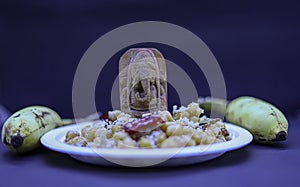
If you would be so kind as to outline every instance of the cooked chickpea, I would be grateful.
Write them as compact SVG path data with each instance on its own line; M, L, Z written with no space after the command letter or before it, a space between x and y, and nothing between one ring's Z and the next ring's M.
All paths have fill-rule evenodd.
M73 138L68 141L67 140L67 144L69 144L83 147L87 145L87 140L86 142L85 138L78 136L77 136Z
M195 129L187 126L184 126L182 132L183 130L183 134L185 135L189 135L191 136L195 133Z
M161 117L165 122L170 122L175 120L173 118L169 111L160 111L159 114Z
M122 142L122 140L119 140L118 143L118 147L121 148L135 148L137 147L137 143L129 137L125 137Z
M65 140L67 142L75 137L80 136L80 133L78 131L74 130L71 130L67 132Z
M139 131L126 131L126 124L132 123L133 121L142 127L146 125L144 122L118 110L108 112L109 120L104 123L95 123L87 125L79 131L74 131L72 130L67 132L65 138L65 143L78 146L86 146L88 145L97 148L158 148L169 148L176 147L193 146L224 142L230 140L230 135L223 121L219 119L214 119L203 116L200 119L200 116L203 111L197 103L191 103L186 107L183 106L178 109L174 106L173 115L167 111L160 111L155 114L161 121L156 124L158 126L146 131L141 132Z
M156 143L152 140L142 137L138 142L138 145L139 143L140 147L145 148L152 148L156 147L155 144Z
M180 125L171 125L167 127L167 129L166 133L168 137L171 136L175 136L184 134L183 133L183 127Z

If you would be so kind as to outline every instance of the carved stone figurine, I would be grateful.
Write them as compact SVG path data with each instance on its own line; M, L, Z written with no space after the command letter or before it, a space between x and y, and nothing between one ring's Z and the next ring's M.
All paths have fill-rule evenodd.
M127 51L120 59L119 64L119 82L121 109L122 111L130 114L136 117L141 117L143 114L151 112L156 112L159 110L167 110L167 84L166 65L165 60L163 56L157 49L151 48L132 48Z

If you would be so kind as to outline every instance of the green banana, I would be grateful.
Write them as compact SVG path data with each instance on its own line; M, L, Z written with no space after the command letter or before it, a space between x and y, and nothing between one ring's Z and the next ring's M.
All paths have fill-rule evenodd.
M30 106L19 111L15 113L7 119L2 128L2 141L5 146L11 150L15 152L20 154L28 152L36 148L40 145L39 141L41 136L50 130L65 124L69 124L73 121L69 120L62 120L60 116L56 112L51 109L47 107L41 106Z
M235 99L230 102L226 100L217 98L205 97L207 98L199 98L198 102L199 102L200 107L207 111L211 111L211 107L213 104L213 111L225 115L226 121L240 126L248 130L252 133L255 142L262 143L269 143L278 142L286 140L288 133L288 122L286 118L282 112L277 108L273 105L267 102L253 97L247 96L243 96Z

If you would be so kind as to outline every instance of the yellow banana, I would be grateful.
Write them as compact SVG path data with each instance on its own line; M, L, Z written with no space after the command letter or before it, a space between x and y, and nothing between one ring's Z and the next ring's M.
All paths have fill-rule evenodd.
M235 99L230 102L222 99L209 97L205 98L201 98L198 100L201 108L209 112L211 108L211 104L215 105L214 106L213 110L218 113L225 114L226 121L230 122L245 128L251 132L254 138L254 141L260 143L270 143L282 141L286 140L288 131L288 122L286 118L282 112L277 108L273 105L262 100L252 97L247 96L243 96Z
M95 113L88 116L84 118L76 119L63 119L53 110L47 107L43 106L31 106L20 110L9 117L4 124L2 128L2 141L5 146L11 150L19 154L26 153L40 146L40 138L47 132L57 127L74 123L79 122L99 120L99 116L103 115L100 113Z
M11 150L17 153L25 153L30 151L34 149L40 145L39 141L41 136L50 130L55 128L61 125L66 124L57 113L51 109L43 106L32 106L23 109L15 113L9 118L7 120L4 124L2 130L2 140L3 144Z

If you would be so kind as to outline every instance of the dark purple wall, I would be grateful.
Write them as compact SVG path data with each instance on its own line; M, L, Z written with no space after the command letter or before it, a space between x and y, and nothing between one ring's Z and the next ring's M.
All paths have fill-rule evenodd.
M118 0L88 1L69 1L63 0L55 2L51 1L42 2L38 1L14 1L1 1L0 8L0 55L0 102L12 112L29 105L37 104L50 106L66 117L72 117L72 83L76 68L83 54L94 41L107 32L122 25L138 21L154 20L170 22L186 28L200 37L210 48L216 57L224 73L229 99L242 95L252 95L270 101L287 113L293 113L300 106L299 85L299 36L300 30L299 21L300 15L297 1L260 1L256 0L248 1L185 1L177 2L169 0L163 2L159 0L145 1L130 0L124 1ZM104 111L110 109L110 87L118 71L117 67L118 59L125 49L113 56L105 70L111 70L100 75L96 92L98 109ZM185 62L192 63L191 59L180 51L171 47L158 44L147 44L158 48L164 53L165 57L181 65ZM193 79L198 79L196 85L200 95L208 95L209 91L206 81L200 71L192 68L186 68ZM170 103L177 101L176 92L170 87Z

